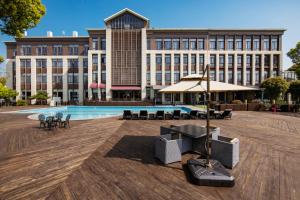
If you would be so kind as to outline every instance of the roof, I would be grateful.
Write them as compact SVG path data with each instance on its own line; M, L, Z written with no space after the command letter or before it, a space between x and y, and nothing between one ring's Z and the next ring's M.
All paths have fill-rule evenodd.
M123 14L127 12L132 14L133 15L134 15L139 18L144 20L145 21L149 21L149 19L135 12L128 8L126 8L110 16L105 19L104 20L105 23Z

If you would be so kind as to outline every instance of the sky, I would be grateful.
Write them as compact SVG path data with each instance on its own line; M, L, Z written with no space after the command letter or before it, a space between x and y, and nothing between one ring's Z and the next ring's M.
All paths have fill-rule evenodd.
M46 36L46 31L52 31L54 36L67 35L71 35L74 30L78 31L80 35L87 35L86 28L104 28L104 19L124 8L128 8L150 19L150 26L157 28L249 28L282 28L287 29L283 37L283 55L284 53L283 65L285 69L291 66L291 61L285 54L300 41L300 0L41 0L46 7L46 13L36 27L27 31L28 36ZM0 55L6 56L5 46L3 41L9 41L14 40L13 37L1 34L0 37Z

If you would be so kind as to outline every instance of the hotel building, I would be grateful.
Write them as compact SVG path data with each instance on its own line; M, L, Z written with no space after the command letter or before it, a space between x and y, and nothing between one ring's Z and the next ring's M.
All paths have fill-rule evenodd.
M233 29L169 28L152 28L148 19L128 9L125 9L105 19L105 28L87 28L88 36L80 36L74 31L72 36L53 36L52 32L48 32L46 37L29 37L17 38L12 42L5 42L7 49L7 67L8 85L19 92L17 99L26 99L40 91L45 91L51 96L59 96L65 103L74 100L81 102L90 99L96 99L104 101L141 101L154 98L158 101L168 102L170 98L168 94L159 94L159 90L169 85L175 84L184 76L202 73L206 64L211 64L210 76L212 80L246 86L258 86L265 78L277 76L282 72L282 36L285 29ZM180 103L184 101L183 93L175 97Z

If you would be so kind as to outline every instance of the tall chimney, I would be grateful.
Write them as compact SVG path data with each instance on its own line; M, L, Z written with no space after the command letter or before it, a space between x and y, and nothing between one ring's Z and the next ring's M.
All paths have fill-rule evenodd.
M47 37L53 37L53 32L51 31L47 31Z
M73 31L72 34L73 37L78 37L78 32L77 31Z

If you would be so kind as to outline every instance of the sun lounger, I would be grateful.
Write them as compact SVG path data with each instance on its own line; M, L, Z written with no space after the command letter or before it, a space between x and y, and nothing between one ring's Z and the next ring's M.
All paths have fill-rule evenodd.
M156 113L156 119L158 119L163 120L165 116L164 114L164 110L158 110Z
M132 111L128 110L124 110L123 113L123 119L129 120L127 119L132 119Z
M180 119L181 117L181 110L175 110L174 109L172 118L175 119Z
M146 120L147 118L148 120L148 111L146 110L140 110L139 118L142 119Z
M190 110L189 117L191 119L197 119L198 117L198 111L196 110L192 110L191 112Z
M40 123L40 127L44 126L43 127L45 128L47 124L46 122L46 118L45 115L41 114L39 114L38 117L38 119Z
M220 115L216 116L216 118L221 119L231 119L232 114L232 110L230 109L225 109L224 112L223 111Z

